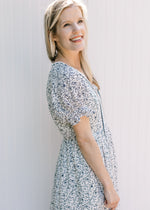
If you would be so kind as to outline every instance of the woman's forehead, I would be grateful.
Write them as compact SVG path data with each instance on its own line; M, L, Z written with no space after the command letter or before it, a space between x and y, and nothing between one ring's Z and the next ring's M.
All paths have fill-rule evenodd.
M64 21L69 21L80 18L84 17L82 15L81 9L77 6L75 5L68 7L63 10L59 18L59 22L61 26L62 25Z

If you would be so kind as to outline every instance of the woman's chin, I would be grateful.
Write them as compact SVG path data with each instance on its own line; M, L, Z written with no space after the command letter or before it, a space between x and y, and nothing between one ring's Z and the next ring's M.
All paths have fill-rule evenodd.
M72 48L73 51L78 51L79 52L84 50L85 46L81 46L79 47L80 46Z

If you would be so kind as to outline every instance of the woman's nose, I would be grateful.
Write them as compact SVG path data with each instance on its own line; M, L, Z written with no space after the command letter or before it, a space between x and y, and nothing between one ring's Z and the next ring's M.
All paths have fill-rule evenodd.
M78 25L80 24L74 23L73 26L73 31L78 31L82 28Z

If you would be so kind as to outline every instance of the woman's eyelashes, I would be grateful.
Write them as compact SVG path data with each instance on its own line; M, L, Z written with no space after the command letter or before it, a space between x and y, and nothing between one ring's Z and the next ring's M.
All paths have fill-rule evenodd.
M82 19L77 22L81 23L83 22L83 21Z
M67 23L67 24L64 25L64 27L71 25Z
M82 23L84 21L82 19L78 21L78 23ZM70 25L71 24L67 23L63 26L65 27Z

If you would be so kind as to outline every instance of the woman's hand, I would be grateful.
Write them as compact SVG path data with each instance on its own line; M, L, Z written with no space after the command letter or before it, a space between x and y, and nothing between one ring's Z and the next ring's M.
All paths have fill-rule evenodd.
M115 210L115 209L117 206L120 200L119 196L118 195L113 186L112 186L108 188L104 188L104 192L105 198L106 199L104 203L104 206L108 208L111 208L111 210Z

